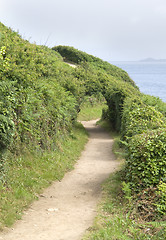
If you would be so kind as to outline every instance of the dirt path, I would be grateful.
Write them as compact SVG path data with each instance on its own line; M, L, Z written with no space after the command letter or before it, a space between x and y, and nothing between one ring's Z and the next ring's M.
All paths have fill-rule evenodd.
M80 159L76 165L74 170L66 174L62 181L53 183L48 189L46 189L39 199L39 201L34 202L31 206L28 211L26 211L22 219L17 222L12 229L0 235L0 239L7 240L80 240L86 230L92 225L96 212L96 206L101 194L101 183L108 177L111 172L115 171L118 164L113 155L111 149L113 141L105 131L99 127L95 125L95 121L91 121L87 122L82 122L90 134L89 141L84 150Z

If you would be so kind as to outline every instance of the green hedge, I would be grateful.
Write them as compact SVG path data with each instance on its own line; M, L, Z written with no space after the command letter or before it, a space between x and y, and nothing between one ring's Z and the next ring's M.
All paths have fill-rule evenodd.
M141 99L145 104L153 107L158 111L161 112L166 118L166 103L162 101L159 97L149 96L151 95L142 94Z
M45 149L56 148L56 142L59 136L70 130L73 123L77 116L78 105L77 100L85 89L79 84L79 80L74 78L73 69L67 65L63 63L62 58L58 53L44 46L38 46L22 39L18 34L0 23L1 42L0 43L0 152L4 152L6 148L13 152L24 146Z
M67 61L75 63L80 65L80 64L85 68L89 67L89 65L93 66L94 69L98 71L102 71L103 76L106 72L109 76L113 76L116 80L121 80L125 82L128 82L133 86L138 89L138 88L135 83L128 75L125 71L109 63L91 55L84 52L78 50L72 47L66 46L55 46L57 47L53 47L52 49L59 53L60 53L64 60L65 61Z
M166 104L162 102L159 98L154 97L140 93L138 89L133 82L124 71L99 59L70 47L58 46L59 47L52 48L61 54L65 61L73 62L82 66L84 70L77 68L77 76L81 82L84 82L85 91L85 95L89 95L93 94L102 93L106 100L108 108L104 113L104 117L107 117L114 130L120 132L121 136L121 143L125 144L126 154L125 174L124 179L129 183L132 194L142 194L156 191L155 206L157 212L164 214L164 206L166 199L164 192L166 180L166 172L165 168L166 162L165 157L166 153L165 138L166 122L165 118L166 114ZM148 203L152 204L153 200Z
M126 82L114 80L113 81L109 81L109 85L105 90L104 95L106 99L109 110L109 120L115 130L119 132L121 131L121 124L124 106L125 99L127 99L130 95L130 97L134 96L138 96L139 99L140 92L127 82Z
M87 96L94 96L100 100L102 94L106 100L108 107L107 113L105 113L113 128L120 132L122 139L125 144L127 153L126 164L126 179L130 184L133 191L140 192L148 187L157 188L160 193L165 191L163 186L166 182L165 175L165 154L166 104L157 98L142 94L134 82L125 71L100 59L71 47L61 46L54 47L52 50L44 46L38 46L22 39L18 34L0 23L0 133L0 156L7 149L14 153L24 146L31 148L36 148L41 151L48 149L56 149L58 138L63 136L67 131L69 133L80 109L81 104ZM165 195L160 194L160 213L162 207L165 202ZM62 61L63 60L76 63L77 67L73 68Z
M132 98L126 98L123 107L123 113L121 129L122 139L127 139L137 134L139 134L149 129L156 129L163 126L165 124L164 122L165 120L163 114L159 112L153 107L144 104L140 98L134 98L136 97Z
M127 180L131 183L135 191L139 191L142 189L148 188L153 186L154 187L158 186L160 182L166 182L166 128L159 128L154 130L148 130L141 134L138 134L132 137L128 144L128 153L126 159L126 176Z
M132 194L135 195L136 193L138 204L140 209L144 210L144 203L146 206L148 202L148 208L154 209L151 213L151 217L155 215L165 215L166 211L166 167L166 120L164 114L165 110L161 108L162 104L164 106L166 105L157 100L157 105L152 96L150 97L144 96L140 98L126 98L124 102L123 109L122 119L121 132L122 143L125 144L126 152L126 160L125 164L124 177L125 181L129 184ZM148 105L147 103L147 99L152 104ZM140 199L146 199L146 201L140 201ZM161 111L157 111L158 108Z

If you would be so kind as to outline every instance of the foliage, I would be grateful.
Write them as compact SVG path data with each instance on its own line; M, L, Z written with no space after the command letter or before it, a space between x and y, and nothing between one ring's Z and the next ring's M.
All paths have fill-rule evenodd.
M109 110L109 120L114 128L115 130L120 131L121 129L121 123L122 119L123 107L124 102L127 97L131 97L135 95L137 95L139 98L139 92L137 89L133 88L133 86L128 83L124 82L120 82L120 83L114 81L112 85L111 83L107 89L106 88L105 95L104 93L106 99Z
M160 98L144 94L142 94L141 98L143 102L147 105L149 105L153 107L158 111L161 112L166 118L166 103L161 100Z
M165 183L166 177L166 128L159 128L156 130L148 130L142 134L138 134L132 137L128 144L128 154L126 160L126 167L127 171L126 176L128 181L131 182L134 190L137 191L137 189L144 189L150 187L155 187L160 184L161 181Z
M29 150L25 149L19 154L13 154L9 152L6 156L5 163L5 170L8 174L4 176L5 184L0 183L0 230L5 226L11 226L16 219L21 219L22 213L27 207L34 199L38 199L44 188L48 187L52 181L61 180L66 172L72 169L74 164L79 157L84 146L88 139L87 133L81 124L77 123L73 128L72 133L67 136L63 136L63 138L59 139L58 144L55 151L45 150L43 153L38 151L39 150L29 152Z
M166 183L161 181L160 182L158 186L158 188L157 195L159 196L159 200L155 204L157 208L157 211L163 215L165 214L166 210L166 203L165 205L166 201Z
M118 239L130 240L134 239L143 240L164 240L166 236L166 221L156 221L156 220L148 222L140 218L137 214L135 209L136 205L134 201L131 197L132 194L128 184L123 183L123 187L125 194L121 191L121 187L122 177L121 172L116 172L118 173L111 174L110 178L103 184L103 188L102 201L98 208L98 213L93 225L86 233L83 240L114 240Z
M132 79L130 79L127 73L123 70L105 61L101 60L101 59L88 54L84 52L78 50L72 47L66 46L57 46L52 48L54 49L52 50L59 52L64 59L64 61L67 61L72 62L78 64L82 64L86 66L87 64L87 63L94 67L98 70L102 70L104 74L105 73L106 73L114 77L115 79L120 80L127 82L128 82L138 89L138 88Z
M149 129L156 129L160 127L164 126L164 116L153 107L146 105L138 98L133 98L129 97L131 98L126 98L123 107L123 114L121 128L121 133L123 138L127 139L137 134L139 134Z
M165 215L165 197L163 197L162 190L160 191L161 195L157 195L158 188L161 181L165 184L166 178L166 161L165 157L166 153L165 151L166 147L166 125L164 113L164 107L162 112L162 106L166 106L161 101L152 97L144 96L140 98L126 98L123 107L123 112L121 130L122 142L125 146L127 155L126 157L125 174L125 179L130 185L133 195L136 194L135 198L138 198L138 202L140 212L144 212L143 214L147 216L152 218L156 215ZM146 104L149 102L150 104Z
M71 68L64 64L60 55L43 46L38 46L22 39L18 34L7 28L2 24L0 24L1 39L0 48L0 116L0 150L10 149L10 151L14 151L23 144L34 146L37 148L48 149L55 146L56 140L60 132L65 132L71 129L72 122L76 119L77 111L77 102L74 96L78 93L74 92L77 87L73 88L71 85L76 85L75 81L69 81L73 79ZM59 78L56 76L61 76L62 80Z
M61 46L54 47L53 50L43 46L38 46L22 39L19 34L6 27L0 23L0 35L1 39L0 44L0 157L1 181L4 182L7 174L5 171L6 155L10 153L17 156L27 148L29 152L38 151L40 154L46 151L52 151L57 149L60 140L66 135L70 135L77 118L79 112L84 105L85 100L94 96L99 102L102 96L106 101L108 108L104 112L103 116L108 119L112 128L121 134L121 143L125 145L127 155L125 172L126 186L130 187L132 194L156 189L154 205L159 214L164 214L165 195L164 188L166 182L165 177L165 134L166 104L159 99L148 95L141 94L138 88L126 72L119 68L100 59L71 47ZM62 61L63 60L76 63L78 67L74 68Z
M99 99L93 96L89 97L86 97L82 103L81 106L81 110L78 115L78 120L81 121L87 121L101 118L103 108L106 106L105 101L103 98Z

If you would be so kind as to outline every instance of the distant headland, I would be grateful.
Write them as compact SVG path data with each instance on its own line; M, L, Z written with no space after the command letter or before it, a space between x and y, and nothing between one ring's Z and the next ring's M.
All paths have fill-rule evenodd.
M158 59L150 58L146 58L139 61L142 62L166 62L166 59Z

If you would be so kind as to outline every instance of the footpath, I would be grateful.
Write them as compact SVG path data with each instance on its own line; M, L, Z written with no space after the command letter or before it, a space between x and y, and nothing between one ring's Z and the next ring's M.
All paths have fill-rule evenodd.
M76 164L74 170L66 174L61 182L55 182L40 195L39 200L34 202L27 211L25 211L24 216L14 225L12 229L7 229L2 233L0 233L0 240L80 240L88 228L91 226L96 215L97 203L99 202L101 195L101 185L104 180L108 178L111 172L115 171L118 166L118 161L116 161L112 151L112 147L113 141L105 130L98 126L96 126L96 120L82 123L89 133L89 140L80 158Z

